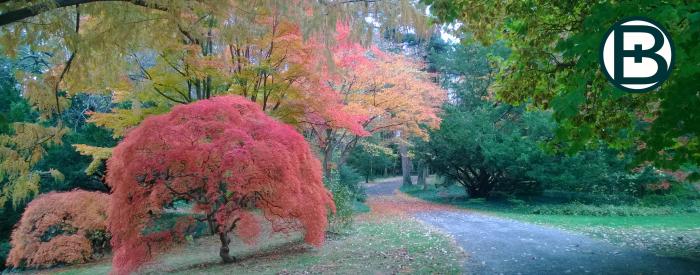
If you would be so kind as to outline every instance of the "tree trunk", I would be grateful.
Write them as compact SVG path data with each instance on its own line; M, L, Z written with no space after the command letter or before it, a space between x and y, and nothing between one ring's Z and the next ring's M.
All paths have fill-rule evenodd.
M417 184L420 185L423 190L427 189L427 184L426 180L427 176L427 169L425 165L423 164L421 164L418 169L418 175Z
M469 198L485 198L487 197L487 193L483 192L483 190L477 185L470 184L470 185L466 187L466 188Z
M332 156L332 151L327 149L328 150L324 150L324 153L322 163L323 173L324 179L328 180L329 179L331 175L331 171L330 164Z
M325 180L329 180L331 176L331 164L333 155L333 151L336 145L332 138L333 136L333 132L330 128L325 130L325 134L326 136L324 144L326 146L322 146L323 152L323 158L322 162L323 176Z
M0 26L6 25L50 11L56 9L76 5L103 1L105 0L55 0L50 3L45 3L49 1L43 1L40 3L30 6L7 11L0 15ZM168 7L163 5L148 3L145 1L121 0L114 0L128 3L139 6L163 11L167 11ZM2 1L3 3L8 1Z
M220 231L219 236L221 242L220 255L224 263L230 263L235 262L236 259L229 254L229 250L230 238L227 233L221 232Z
M399 146L399 151L400 151L403 181L403 185L405 186L409 186L413 184L412 182L411 175L411 161L408 156L408 152L407 145L403 142L401 142Z
M209 229L211 235L214 235L216 232L216 226L214 222L213 217L212 215L207 215L207 222Z
M488 198L495 187L492 182L488 181L488 177L486 173L481 170L479 174L475 180L466 186L467 191L470 198Z
M349 156L352 151L356 146L359 140L359 136L356 136L344 146L340 152L336 165L337 167L341 167L345 165Z

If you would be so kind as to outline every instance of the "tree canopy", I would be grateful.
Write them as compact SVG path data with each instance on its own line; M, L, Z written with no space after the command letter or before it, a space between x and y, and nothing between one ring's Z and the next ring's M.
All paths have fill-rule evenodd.
M515 195L535 195L545 189L564 190L595 193L613 193L634 196L643 196L649 189L648 184L659 183L663 177L651 167L645 167L631 171L626 168L634 157L633 150L617 151L600 144L594 149L586 149L569 156L544 145L554 139L554 130L557 126L550 111L532 110L497 101L490 87L496 73L489 61L507 57L507 52L502 45L482 46L477 44L463 45L446 45L434 40L429 57L430 65L439 75L443 86L450 91L451 101L445 105L440 129L429 130L430 138L426 141L418 141L413 150L418 159L427 163L437 173L464 186L470 197L488 197L497 192Z
M0 200L18 203L39 192L39 174L31 172L49 147L61 143L67 132L62 118L66 112L75 112L71 105L80 94L87 93L109 96L108 108L88 109L77 115L98 126L108 128L117 140L148 116L166 113L174 106L220 95L237 94L259 104L264 111L283 121L304 129L315 123L364 137L364 116L357 107L352 110L337 85L341 75L351 69L346 64L336 63L334 50L350 44L358 56L363 55L377 30L384 32L409 28L416 34L425 35L429 29L421 5L406 0L368 1L300 1L293 3L286 1L172 1L152 0L124 1L52 0L48 1L3 1L0 5L0 40L4 53L16 58L34 62L31 69L17 71L16 81L29 104L40 116L37 124L16 126L37 137L35 147L26 134L11 132L5 142L6 154L17 154L4 159L26 159L25 164L14 160L3 168L3 175L13 178L12 184L3 184ZM86 170L90 174L98 171L111 152L109 143L73 144L76 150L94 159ZM58 170L46 170L41 175L51 172L59 179ZM381 23L383 27L378 29L373 23ZM372 25L365 18L374 18Z
M226 263L234 260L229 254L229 232L235 231L244 240L254 242L261 229L260 222L254 213L256 209L262 211L262 216L271 223L274 231L285 231L300 228L304 229L306 243L319 245L323 242L328 212L334 210L333 198L323 185L320 166L303 137L293 128L276 121L265 114L258 105L244 98L236 96L220 96L190 104L177 106L168 114L149 117L127 135L115 149L108 163L107 182L112 189L109 224L114 252L113 265L116 273L129 273L151 257L151 248L182 237L183 232L175 230L164 235L160 233L145 234L144 230L151 220L163 213L164 209L175 201L182 200L192 203L194 214L201 214L221 240L220 255ZM181 221L185 227L187 219Z
M558 123L557 141L573 151L599 144L597 140L602 139L617 148L639 148L637 163L651 161L660 167L675 169L686 163L700 164L699 146L700 142L700 96L698 83L700 58L695 52L700 38L700 3L689 1L598 1L593 3L584 1L470 1L425 0L433 15L446 22L460 21L463 32L472 33L475 40L488 44L497 41L504 41L513 53L500 63L498 76L494 88L499 98L512 104L525 104L540 108L553 110ZM645 15L661 23L669 31L676 48L676 67L667 81L655 91L643 94L628 94L612 86L599 69L598 48L607 29L622 17Z

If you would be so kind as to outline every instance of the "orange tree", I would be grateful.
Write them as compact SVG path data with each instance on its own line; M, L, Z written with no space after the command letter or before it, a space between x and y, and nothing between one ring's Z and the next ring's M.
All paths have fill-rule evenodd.
M334 61L343 71L339 72L340 76L329 78L333 82L333 87L340 92L345 107L343 111L360 118L361 131L350 131L346 128L333 126L332 121L316 120L308 123L309 128L316 138L323 155L324 175L329 175L334 152L339 155L336 165L343 165L362 137L378 133L397 133L397 142L406 144L409 136L427 137L426 128L438 128L440 121L438 115L447 93L435 83L432 75L424 71L423 64L400 54L385 53L376 48L366 49L349 39L350 29L340 23L337 28L338 34L338 45L333 49Z

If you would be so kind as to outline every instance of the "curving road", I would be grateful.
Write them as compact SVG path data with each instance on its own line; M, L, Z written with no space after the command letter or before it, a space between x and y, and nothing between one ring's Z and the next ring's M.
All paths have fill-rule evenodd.
M653 274L700 274L700 263L678 259L660 257L648 252L615 246L607 242L591 238L584 235L554 228L455 209L451 210L438 209L417 212L412 215L423 222L439 229L453 237L458 245L470 255L465 264L465 270L474 274ZM367 193L371 197L393 196L401 184L401 178L394 180L367 186Z

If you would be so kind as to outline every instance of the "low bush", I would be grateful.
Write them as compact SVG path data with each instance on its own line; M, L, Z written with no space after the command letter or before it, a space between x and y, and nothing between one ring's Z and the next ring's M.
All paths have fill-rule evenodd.
M328 218L329 225L326 231L338 234L345 232L352 225L353 205L356 200L355 199L354 195L347 186L341 183L337 174L333 174L330 179L326 179L325 184L327 189L331 191L336 209L335 213L329 213L329 220Z
M700 193L692 184L684 183L678 183L674 184L671 184L669 188L665 190L660 190L656 193L648 194L641 198L640 203L646 206L687 206L693 202L700 200Z
M668 215L680 213L694 213L700 210L697 206L679 207L662 206L656 207L651 207L636 205L594 205L578 203L570 203L568 204L536 205L537 206L520 206L520 208L531 214L554 215L590 216L653 216Z
M7 264L16 268L29 267L47 267L62 264L84 263L103 255L108 246L110 237L106 230L107 206L109 202L109 196L103 193L82 191L74 191L63 193L49 193L40 196L29 203L17 227L12 233L11 242L12 248L9 254Z
M361 183L363 177L354 169L347 166L343 166L339 170L332 173L331 178L325 180L326 188L333 194L333 198L336 208L336 212L329 215L329 224L328 231L332 233L341 234L345 232L352 226L354 213L360 213L369 212L369 207L363 203L366 198L366 194L364 188Z
M455 185L447 187L429 187L426 191L414 186L402 187L401 191L416 197L433 202L457 205L467 208L540 215L598 216L656 216L700 212L700 200L692 199L687 196L680 196L673 193L666 195L647 195L642 201L623 195L612 195L588 194L576 192L546 191L543 196L531 198L527 200L518 199L508 193L493 192L489 199L479 198L467 198L465 190ZM645 204L644 199L654 202ZM623 199L629 200L622 202ZM661 203L664 200L666 204Z
M605 194L586 192L578 192L555 190L546 190L541 196L533 198L534 201L541 203L545 203L558 204L576 202L593 205L607 205L611 204L618 205L622 204L627 205L639 204L639 198L626 194L617 193Z
M347 187L348 189L357 200L364 202L367 196L363 186L361 182L362 180L362 175L355 169L349 166L341 166L338 172L339 182L343 185Z

